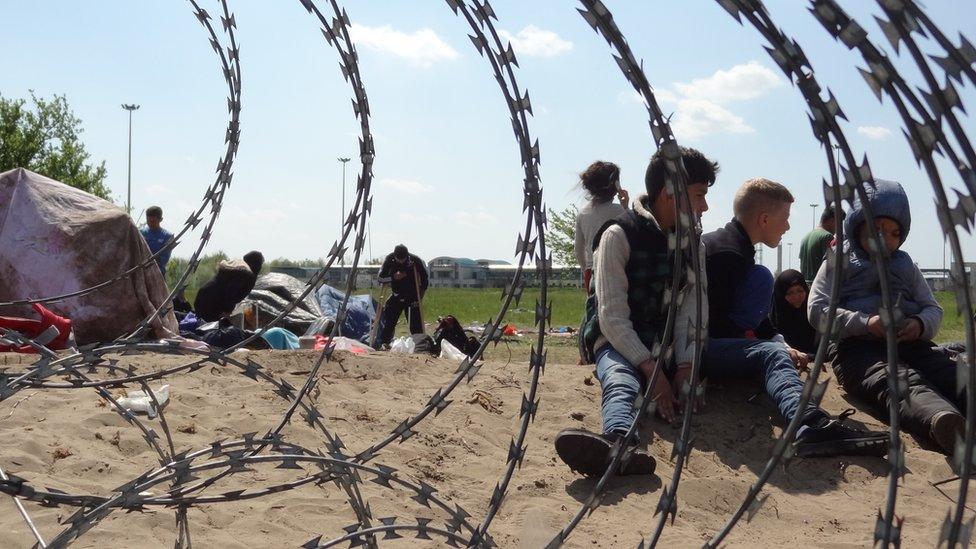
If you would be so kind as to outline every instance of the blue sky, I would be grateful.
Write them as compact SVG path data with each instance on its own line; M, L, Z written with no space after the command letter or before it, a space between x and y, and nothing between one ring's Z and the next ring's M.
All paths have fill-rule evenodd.
M422 257L447 255L511 260L522 219L521 170L506 108L491 72L466 37L467 25L442 2L354 1L343 2L354 25L364 83L369 94L376 148L372 256L382 256L401 240ZM136 213L155 203L165 208L165 225L174 230L200 202L223 149L227 94L216 58L188 3L51 0L32 2L2 0L0 11L10 23L0 36L3 55L0 90L5 98L64 93L85 126L84 138L94 159L105 159L117 203L125 201L127 117L120 103L141 104L134 116L133 206ZM340 156L356 156L358 129L350 104L351 90L339 72L337 56L298 1L240 0L230 3L237 20L243 70L242 139L233 183L209 249L237 255L256 248L269 257L316 258L326 254L339 229ZM759 175L785 183L798 197L784 243L797 243L811 226L811 203L822 204L820 182L828 173L823 154L810 132L804 102L768 57L755 30L737 25L714 1L606 1L673 120L679 142L699 149L723 165L703 222L708 231L731 219L731 198L741 181ZM609 46L584 23L571 0L498 1L492 3L520 61L519 83L530 92L535 113L529 128L541 145L541 172L547 204L557 210L583 199L574 189L579 172L596 158L621 164L623 185L635 195L643 189L643 173L652 150L645 112L610 57ZM893 106L879 104L856 71L861 59L830 38L799 1L774 1L768 6L775 21L803 47L823 84L834 92L851 121L844 127L857 155L868 154L876 176L901 181L908 190L915 214L906 248L923 267L942 267L942 251L930 184L914 163ZM927 2L927 11L954 40L959 32L976 39L976 18L966 1ZM872 2L841 2L862 23L877 44L888 46L871 15L879 10ZM922 82L908 59L895 58L911 82ZM358 165L353 161L347 172L347 196L351 196ZM962 89L963 103L976 110L976 92ZM967 235L963 248L976 255L976 239ZM765 264L775 266L775 251L765 250ZM205 9L218 14L217 2L201 0ZM965 118L970 137L976 137L976 124ZM945 170L945 180L958 187L957 177ZM190 247L183 245L174 254L189 255Z

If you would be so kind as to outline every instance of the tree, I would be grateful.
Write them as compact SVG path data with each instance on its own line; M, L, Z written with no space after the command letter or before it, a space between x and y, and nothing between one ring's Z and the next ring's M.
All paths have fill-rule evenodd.
M574 249L575 245L575 232L578 210L574 204L559 212L549 209L548 227L545 235L547 247L552 251L554 263L570 267L579 267Z
M314 268L320 268L325 266L325 262L322 258L316 259L307 258L299 260L293 260L281 257L270 260L267 265L269 267L291 267Z
M199 288L216 275L218 263L229 258L222 250L217 252L201 256L197 268L193 274L188 278L184 293L186 299L192 303ZM167 265L166 281L169 288L174 288L188 265L188 259L180 257L171 257Z
M25 99L7 99L0 95L0 172L20 167L28 169L105 199L111 200L109 190L104 183L107 175L104 161L97 165L89 163L90 156L79 137L83 131L81 120L75 117L63 95L56 95L50 100L39 98L31 91L30 106Z

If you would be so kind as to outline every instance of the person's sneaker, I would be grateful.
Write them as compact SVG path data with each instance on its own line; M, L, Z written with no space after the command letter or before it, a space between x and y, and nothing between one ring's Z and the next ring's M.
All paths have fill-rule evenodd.
M930 428L930 433L931 439L937 443L944 453L951 455L954 454L957 437L963 437L965 428L965 418L961 414L951 411L942 411L933 418Z
M597 477L602 475L611 461L610 455L617 436L610 436L597 434L581 429L565 429L556 435L555 446L558 456L574 471L588 477ZM631 456L625 467L620 470L619 474L624 475L653 474L656 467L656 462L653 457L645 452L632 448Z
M799 457L823 457L845 455L856 455L882 457L888 453L889 445L889 435L885 432L866 432L851 428L841 423L841 419L851 414L846 414L838 418L827 418L816 426L809 426L798 435L794 443L794 454Z

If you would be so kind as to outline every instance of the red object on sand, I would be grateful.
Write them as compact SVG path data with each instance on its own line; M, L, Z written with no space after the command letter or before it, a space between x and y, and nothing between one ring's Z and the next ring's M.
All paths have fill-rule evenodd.
M313 350L320 350L324 349L329 339L327 336L320 335L316 335ZM354 345L347 349L344 349L354 354L360 355L364 354L368 354L367 349L363 347Z
M517 330L515 326L510 324L506 324L503 328L502 331L503 335L510 336L518 335L517 334Z
M35 303L31 305L40 317L39 320L14 317L0 317L0 328L15 331L30 339L35 339L52 326L58 330L58 335L44 346L52 350L64 349L71 331L71 321L52 312L40 304ZM35 348L29 345L16 346L10 345L0 345L0 352L10 352L31 353L38 352Z

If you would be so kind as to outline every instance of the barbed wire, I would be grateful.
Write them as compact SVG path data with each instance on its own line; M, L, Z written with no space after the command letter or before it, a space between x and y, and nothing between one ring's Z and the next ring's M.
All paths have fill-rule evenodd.
M203 219L204 212L209 205L211 211L197 248L177 284L163 304L170 302L172 298L185 288L185 282L197 268L199 254L208 242L220 211L223 197L232 180L231 169L239 147L241 101L240 96L240 74L239 51L234 38L235 19L228 11L226 0L219 0L224 14L222 22L231 44L226 53L210 21L212 16L194 0L188 0L198 21L204 26L209 36L210 44L220 61L222 73L229 90L227 104L230 117L225 134L226 151L218 162L216 181L207 188L200 206L192 212L182 228L169 243L140 263L105 281L73 292L52 296L1 302L0 306L23 305L37 303L50 303L83 296L108 287L117 282L130 278L142 269L155 268L156 259L164 253L172 250L188 232L196 229ZM170 308L160 306L137 326L134 333L140 333L161 314L165 314Z
M671 279L662 304L667 307L667 318L660 338L651 351L651 357L659 365L648 380L644 391L633 403L634 418L625 434L613 445L609 464L571 521L551 539L547 547L560 547L585 516L592 513L601 503L602 491L612 475L629 461L631 455L626 442L635 438L638 420L645 414L654 414L657 405L651 394L658 377L673 354L672 337L677 319L677 309L682 299L688 299L687 284L698 280L703 272L699 252L700 223L696 216L692 214L687 193L688 178L681 154L668 120L659 106L640 63L636 59L607 7L600 0L581 0L584 9L577 9L589 25L618 52L613 57L627 80L641 96L648 111L653 142L665 160L665 191L675 196L676 237L668 240L669 253L674 257ZM684 461L690 449L692 400L702 394L699 385L701 356L704 339L701 284L696 284L696 308L693 326L689 326L689 337L694 337L694 354L690 384L680 389L689 401L682 417L682 425L671 456L676 465L669 486L663 489L654 515L658 517L653 544L661 533L668 516L674 518L676 511L676 491Z
M966 283L964 258L957 231L957 226L971 232L974 224L976 183L973 167L976 162L976 154L953 109L964 110L960 99L951 82L952 72L945 70L947 82L945 88L941 88L913 36L913 31L925 35L917 19L926 18L925 27L938 38L942 34L927 18L920 7L911 3L903 5L879 3L888 19L877 19L897 52L899 39L905 44L930 90L920 90L929 104L933 117L920 108L925 123L921 125L901 112L911 136L917 159L921 156L935 192L937 209L941 226L949 241L953 254L952 270L959 311L966 311L964 318L968 348L968 365L959 360L957 386L959 392L966 391L967 413L964 440L958 440L954 449L953 464L961 479L968 479L973 469L973 444L976 427L976 416L968 411L976 407L976 343L973 314L973 298ZM967 196L957 191L957 207L950 208L945 190L940 180L932 156L935 149L931 136L941 134L942 124L946 122L968 162L968 166L956 157L949 142L941 135L939 139L940 151L951 158L970 194ZM948 513L940 533L939 546L944 540L950 548L958 544L963 533L963 522L969 484L964 480L960 484L955 513ZM946 51L948 60L965 61L967 54L955 48L943 38L938 42ZM976 59L970 55L969 64L961 64L960 69L972 79L974 72L971 65ZM963 544L967 546L972 527L970 523ZM969 42L963 37L962 42L964 46Z
M475 354L460 363L449 382L434 391L423 407L362 451L351 451L325 423L313 397L323 364L332 361L366 238L366 222L372 210L372 167L375 154L369 122L370 111L348 15L336 0L329 0L332 16L326 16L312 0L298 0L320 25L324 38L340 57L340 71L353 90L352 109L360 124L360 172L354 200L322 267L274 319L242 342L222 351L186 348L177 341L147 341L145 337L197 269L233 177L232 168L240 140L241 69L235 19L225 0L219 0L221 26L229 44L225 49L209 14L194 0L189 0L195 15L207 32L229 89L225 153L218 163L216 181L207 188L203 200L168 247L114 278L70 294L4 302L0 306L53 302L97 291L153 265L155 258L204 222L204 211L211 208L198 244L169 298L128 334L113 342L89 345L61 357L46 347L47 335L34 339L0 328L2 339L35 348L41 357L21 372L0 371L0 403L25 389L94 389L126 423L135 426L157 457L159 466L101 495L39 489L27 480L0 470L0 491L13 497L39 547L62 547L76 540L116 510L140 511L148 507L176 508L176 547L192 547L187 510L194 506L255 499L305 486L333 483L344 492L356 521L330 540L318 535L301 547L369 546L410 533L417 539L438 539L451 546L495 547L489 529L526 454L528 430L539 410L539 382L546 363L545 333L553 312L547 289L552 260L545 243L546 217L539 166L541 150L529 131L532 103L516 79L517 58L512 44L502 41L493 7L485 0L446 0L449 8L467 23L474 48L488 62L509 112L524 174L522 191L525 226L516 239L517 267L495 318L488 321ZM965 312L967 348L974 349L973 300L967 285L958 227L972 233L976 211L976 153L953 110L963 108L954 84L976 83L976 48L963 36L957 48L914 2L878 1L886 18L877 20L896 53L903 43L929 86L918 97L860 25L846 14L834 0L810 0L812 14L836 39L860 53L869 67L860 71L878 99L891 97L904 123L906 139L932 182L940 223L953 250L952 277L960 310ZM517 432L511 438L503 472L493 487L481 522L472 524L470 512L437 496L436 486L402 479L390 465L370 464L386 446L412 438L432 412L435 418L450 405L453 391L479 374L483 354L498 332L511 305L518 305L524 291L523 272L533 261L541 286L534 313L538 337L528 352L530 377L522 393ZM665 296L668 320L651 356L661 365L672 359L678 306L686 299L697 299L695 316L687 330L695 351L690 382L679 390L690 400L705 390L699 381L705 334L699 220L690 214L689 181L669 119L659 106L644 70L602 0L580 0L582 17L611 46L617 66L644 101L654 145L666 159L666 191L676 196L677 236L669 241L673 272ZM269 384L288 407L264 435L248 433L232 441L217 440L202 449L177 451L167 419L148 382L199 370L208 364L231 368L247 378ZM865 192L874 180L866 157L858 162L838 122L846 117L829 89L826 98L801 47L774 24L760 0L715 0L741 24L744 18L768 43L767 51L803 96L810 112L812 131L824 150L831 182L823 181L824 203L836 207L859 198L869 224L874 218ZM229 355L266 333L323 284L328 271L352 246L353 258L336 321L304 381L298 388L253 360ZM896 514L897 480L905 471L897 408L899 399L908 398L907 383L898 370L895 328L901 312L893 304L886 267L888 256L880 236L875 234L868 251L879 270L888 365L889 417L889 471L885 507L879 511L874 535L876 544L899 546L902 526ZM612 448L610 463L569 522L546 545L561 547L581 521L599 507L608 478L629 461L640 418L657 410L651 391L662 369L658 367L632 407L636 418ZM967 411L965 434L956 444L952 465L961 478L958 499L943 523L938 544L968 545L973 523L964 524L969 478L973 470L976 419ZM744 516L749 521L766 501L761 492L777 466L792 459L792 443L801 420L798 413L777 440L761 472L734 513L705 546L717 548ZM683 469L692 448L692 406L686 405L671 454L674 470L658 501L649 540L641 540L638 547L655 547L666 525L677 517L677 494ZM835 315L845 258L840 245L827 257L833 268L831 297L814 363L800 396L799 409L821 402L828 382L819 380L830 344L839 337ZM404 490L412 500L447 517L393 516L375 518L360 486ZM205 492L222 480L266 463L281 469L318 468L297 480L212 494ZM21 501L77 508L57 537L46 544ZM165 439L120 404L107 390L135 384L150 397ZM190 361L151 372L121 365L124 358L148 353L186 355ZM324 450L312 450L287 441L283 432L296 414L323 439ZM949 158L969 194L956 191L956 206L952 206L933 157L936 152ZM969 411L976 406L976 365L972 351L959 364L958 390L965 391ZM913 34L934 39L945 55L925 57ZM947 76L944 88L935 79L929 59ZM845 162L835 164L832 148L840 149ZM843 243L843 225L837 222L834 237ZM148 491L165 483L169 487L157 496Z
M813 68L797 42L787 37L772 21L762 2L758 0L717 0L740 24L745 19L768 43L767 52L804 97L811 116L810 121L814 136L821 144L828 159L828 165L833 166L831 151L835 144L845 159L839 167L845 181L841 185L832 166L831 173L834 197L841 196L853 204L857 195L868 226L874 226L873 210L865 192L866 185L873 185L873 177L866 155L859 164L837 119L847 119L832 92L827 88L827 100L821 96L823 89L817 81ZM878 311L885 333L888 380L889 402L889 464L887 501L883 515L879 513L874 539L885 544L900 543L900 530L893 525L898 480L904 473L904 451L899 434L899 402L907 392L907 384L902 384L898 369L896 325L900 320L900 310L893 305L888 269L888 252L878 232L873 232L868 248L871 261L878 264L881 304ZM778 440L762 473L751 487L740 506L724 526L708 543L707 547L717 547L747 512L754 515L765 499L757 499L761 490L784 455L799 426L800 417L796 416ZM802 392L798 409L803 409L809 401L819 402L827 385L816 386L816 376L810 374ZM835 234L838 243L834 255L834 268L841 272L845 265L842 224L838 223ZM814 369L819 374L825 342L821 341ZM839 336L830 325L823 340L832 340ZM840 293L831 294L831 306L836 306ZM839 275L835 272L834 285ZM812 399L817 386L816 399ZM829 318L828 324L836 320Z

